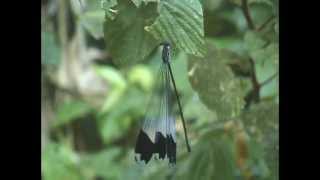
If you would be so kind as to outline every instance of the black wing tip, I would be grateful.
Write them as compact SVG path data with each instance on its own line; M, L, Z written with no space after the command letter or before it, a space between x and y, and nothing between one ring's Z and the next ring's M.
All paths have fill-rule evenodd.
M136 154L140 154L140 158L138 159L136 155L134 160L139 161L144 161L146 165L150 160L151 159L153 154L158 154L159 159L163 160L167 157L169 160L169 164L175 164L176 162L176 144L173 139L172 135L167 135L166 137L160 132L156 132L155 135L155 143L153 143L147 134L142 130L140 130L135 148L135 152Z

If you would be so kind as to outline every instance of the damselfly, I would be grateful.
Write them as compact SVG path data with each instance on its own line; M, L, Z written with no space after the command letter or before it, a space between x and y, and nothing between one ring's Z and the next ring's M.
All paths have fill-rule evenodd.
M179 97L177 91L175 82L170 63L170 43L160 43L163 47L162 52L162 61L161 66L159 70L157 78L159 83L156 83L155 89L148 105L146 115L141 129L138 136L135 149L136 157L135 156L136 161L143 161L147 164L151 158L153 154L158 154L159 159L169 158L169 164L176 164L176 137L175 120L172 109L173 105L173 97L177 101L180 115L182 121L184 132L186 144L188 152L191 151L187 135L184 118ZM172 96L174 92L175 96Z

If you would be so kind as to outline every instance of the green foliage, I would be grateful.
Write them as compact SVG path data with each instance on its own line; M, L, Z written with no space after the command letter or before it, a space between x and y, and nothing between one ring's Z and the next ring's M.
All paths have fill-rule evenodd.
M129 71L128 76L128 80L129 82L134 84L138 84L146 91L150 91L152 88L154 84L153 79L154 81L153 75L149 68L143 65L138 65L136 66L135 66Z
M98 39L103 37L103 28L102 24L104 21L105 14L103 10L95 10L97 11L93 11L85 12L80 18L80 22L94 38Z
M145 32L144 27L152 23L156 16L156 3L149 3L146 5L142 5L138 8L133 4L126 1L122 1L115 7L119 13L118 13L113 20L108 18L107 17L104 26L104 34L106 43L108 47L109 51L114 59L114 62L118 65L131 65L136 63L146 58L157 45L158 43L150 34Z
M198 92L200 98L205 105L209 108L217 113L219 118L224 119L230 117L234 117L239 115L244 104L243 96L245 92L240 88L241 84L240 79L236 79L231 69L227 64L227 63L231 61L230 51L216 49L213 45L207 44L207 53L204 58L190 57L188 67L189 71L189 75L190 81L194 90Z
M98 75L106 80L111 85L112 89L109 90L109 96L107 100L102 107L102 111L105 112L109 111L112 106L116 103L118 102L126 88L127 84L123 76L114 68L110 66L94 66L95 70Z
M121 174L121 169L122 169L121 165L114 165L113 161L121 154L121 150L116 147L114 147L107 150L102 151L94 154L82 154L81 157L81 170L84 172L88 179L90 178L101 177L107 179L119 179L119 178Z
M161 42L164 41L168 41L172 43L174 47L191 54L202 56L204 53L204 43L203 20L203 16L201 4L198 0L182 0L178 1L170 0L160 1L158 9L159 9L159 16L152 25L146 27L146 30L149 32L157 39Z
M230 180L234 179L234 175L235 167L233 163L234 156L230 150L231 142L225 137L213 136L207 137L204 135L202 139L200 139L198 144L194 147L200 147L194 150L193 154L188 161L183 163L185 163L183 168L186 168L185 171L177 172L177 179L221 179ZM192 172L191 174L184 172Z
M62 35L60 19L56 22L47 16L48 24L42 34L42 66L57 66L58 70L50 69L50 76L53 80L47 88L48 92L44 99L46 106L52 105L53 116L45 110L44 121L53 121L44 132L48 141L42 150L42 171L43 179L48 180L66 179L70 180L95 179L137 179L146 180L181 179L185 180L198 179L267 179L273 180L278 179L279 126L278 97L279 48L278 37L279 31L278 8L278 0L248 0L247 10L255 28L248 27L248 20L244 15L245 10L241 0L178 0L81 0L84 9L80 8L79 0L72 0L69 8L64 8L75 21L68 21L68 32L84 33L77 28L83 28L90 34L81 34L86 38L79 39L71 34L65 49L60 49L59 39ZM184 142L183 131L177 108L174 109L177 125L177 164L175 168L168 168L167 162L153 160L145 167L134 162L134 144L157 78L158 69L161 63L161 50L157 47L161 41L169 41L173 47L171 63L187 126L192 152L187 154ZM54 77L62 74L73 77L83 83L76 87L93 86L102 80L103 90L97 94L97 104L93 97L89 97L84 93L71 93L75 90L61 91ZM77 49L78 44L72 42L84 41L79 43L85 45L88 51L82 53L100 52L102 36L105 43L104 53L96 59L84 61L80 58L70 62L69 58L63 59L67 68L58 68L62 53L69 54L69 49ZM61 2L57 8L47 7L54 16L60 17ZM259 95L255 101L249 102L247 94L255 92ZM54 127L63 131L51 131ZM79 77L87 77L90 83L83 79ZM89 68L95 73L86 73Z
M265 101L258 105L253 107L251 110L242 114L242 119L248 132L251 134L254 139L251 140L256 143L255 147L256 146L260 145L262 149L262 155L265 159L265 162L267 165L270 173L269 176L274 178L278 178L278 164L279 156L278 158L279 148L279 137L278 133L279 129L279 111L278 106L275 102L271 101ZM261 159L261 155L255 158L257 159Z
M81 176L79 169L78 162L79 164L79 158L69 147L53 143L49 143L51 144L47 144L47 146L42 155L42 170L44 177L44 179L49 180L55 180L59 179L64 180L76 180L83 179Z
M71 122L72 121L89 113L92 112L93 109L87 104L81 101L69 101L62 104L62 105L58 107L56 120L54 124L56 127L64 125Z
M102 8L105 12L106 17L111 18L109 19L114 19L115 16L117 11L112 10L111 8L112 8L117 5L117 0L101 0L101 6Z
M120 66L127 65L131 65L143 60L154 50L161 41L168 41L172 43L173 47L188 53L200 56L204 54L203 48L204 42L203 21L202 8L200 3L196 0L170 1L144 1L145 3L141 1L133 1L134 4L121 2L115 7L118 13L114 19L106 18L106 21L104 25L104 33L106 42L110 46L109 50L113 57L116 64Z

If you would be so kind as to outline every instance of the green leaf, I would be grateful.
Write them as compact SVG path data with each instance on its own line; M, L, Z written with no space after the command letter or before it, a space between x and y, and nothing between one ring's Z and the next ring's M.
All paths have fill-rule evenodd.
M259 83L263 83L279 71L278 63L279 63L278 43L271 43L270 45L265 48L256 51L252 53L253 57L255 61L256 75ZM277 94L278 92L278 78L274 78L274 79L266 84L263 85L260 94L261 97L273 96Z
M119 66L124 66L136 64L138 62L144 60L159 43L148 33L144 29L144 27L151 24L154 20L157 14L156 11L157 3L149 3L146 5L143 4L138 8L132 3L128 1L122 1L115 7L119 13L112 19L107 18L104 25L104 29L105 41L107 46L107 50L111 55L115 64Z
M117 11L112 9L112 7L113 7L117 5L117 0L101 0L101 7L105 12L106 17L111 18L109 19L114 19L115 15L116 15Z
M177 179L216 179L233 180L234 178L235 167L234 164L234 156L231 150L231 141L227 140L224 136L217 136L213 137L211 136L209 137L203 137L200 139L193 152L188 159L187 162L183 162L187 165L184 169L179 169L177 173ZM191 173L184 173L186 172L193 172Z
M56 120L54 124L55 127L67 124L74 120L76 120L81 117L89 113L93 110L89 105L83 102L79 101L70 101L64 103L58 107Z
M131 0L138 8L140 5L143 1L144 0Z
M130 70L128 74L128 81L131 83L135 84L135 83L140 85L145 91L149 91L152 89L155 77L153 75L151 71L147 66L143 65L139 65L135 66L131 69Z
M204 37L203 14L201 5L198 0L181 0L177 1L171 0L164 0L160 1L159 8L159 13L160 15L152 25L146 27L146 30L152 34L157 40L162 41L167 41L172 43L174 47L187 53L192 54L198 56L203 56L204 52Z
M94 66L94 69L98 75L106 80L108 84L110 84L111 89L108 89L108 95L101 109L102 112L108 112L120 99L125 91L127 87L127 83L126 81L120 72L116 69L110 66Z
M279 159L278 155L279 151L279 133L278 135L279 127L279 109L278 105L273 101L262 101L262 102L251 107L249 111L244 112L241 116L241 118L247 130L258 144L262 144L262 147L264 152L262 155L258 155L256 159L261 159L261 157L265 158L266 162L273 178L278 176L278 163Z
M216 114L208 109L200 100L198 97L193 97L195 98L191 98L186 104L184 108L184 113L185 119L197 119L195 126L199 126L207 124L209 122L213 122L217 120Z
M146 106L146 97L145 93L138 89L133 87L130 87L117 102L111 107L107 113L105 112L98 117L100 133L105 143L109 143L116 140L126 134L128 130L131 126L134 121L139 120L138 117L141 117L145 112L145 108L141 108Z
M258 50L262 48L266 45L266 41L263 39L259 33L252 31L247 31L244 37L244 45L252 58L254 58L252 54L253 53Z
M265 47L265 46L267 42L257 33L252 31L248 31L244 37L245 45L249 53L250 57L254 60L255 64L256 73L257 79L260 84L278 72L279 56L279 47L278 43L274 42L270 43L269 45ZM261 97L273 96L277 93L278 85L277 79L276 79L261 87L262 88L260 94Z
M49 143L44 150L41 157L42 173L45 180L58 180L56 179L65 180L82 180L81 175L77 168L78 168L78 165L79 159L77 155L71 149L64 145Z
M122 74L121 75L120 71L115 68L111 66L94 66L94 69L97 74L101 77L105 79L106 81L114 86L118 87L122 89L126 87L126 81Z
M237 53L243 55L246 49L244 47L243 43L243 39L238 37L232 37L228 36L230 37L216 37L208 39L209 41L213 41L212 42L217 48L222 49L228 49Z
M93 179L98 176L107 179L119 179L122 169L120 163L114 163L116 158L121 154L121 149L116 147L112 147L102 151L92 154L82 154L81 159L82 157L81 163L82 171L86 172L87 174L91 174L92 177L89 179Z
M95 10L97 11L92 11L86 12L82 15L80 17L80 21L81 25L83 25L94 38L99 39L103 37L103 25L105 14L103 10Z
M273 5L271 1L272 0L248 0L248 4L260 3L272 6ZM240 6L242 4L241 1L242 0L228 0L231 2L235 4Z
M61 52L60 48L56 42L54 38L54 34L50 32L42 32L41 35L41 43L42 49L41 47L42 53L41 63L47 65L58 65L60 61L60 50Z
M207 44L207 52L204 58L190 57L188 66L189 72L189 80L194 90L198 93L200 98L205 105L210 109L216 112L219 119L225 119L229 117L237 116L240 112L244 104L243 98L245 94L244 90L241 86L241 81L235 77L230 67L226 63L230 62L230 57L230 52L226 50L220 50L216 49L213 45Z

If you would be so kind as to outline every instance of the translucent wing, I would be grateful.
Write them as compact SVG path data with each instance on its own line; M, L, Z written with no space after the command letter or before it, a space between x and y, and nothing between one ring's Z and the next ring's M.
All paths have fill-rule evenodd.
M139 133L135 149L136 157L136 161L143 161L147 164L151 158L153 154L158 154L160 159L168 158L170 164L176 164L176 150L175 119L172 114L172 107L173 103L172 100L173 96L169 71L168 64L162 63L158 74L158 78L156 82L156 85L151 98L148 105L146 115L141 129Z

